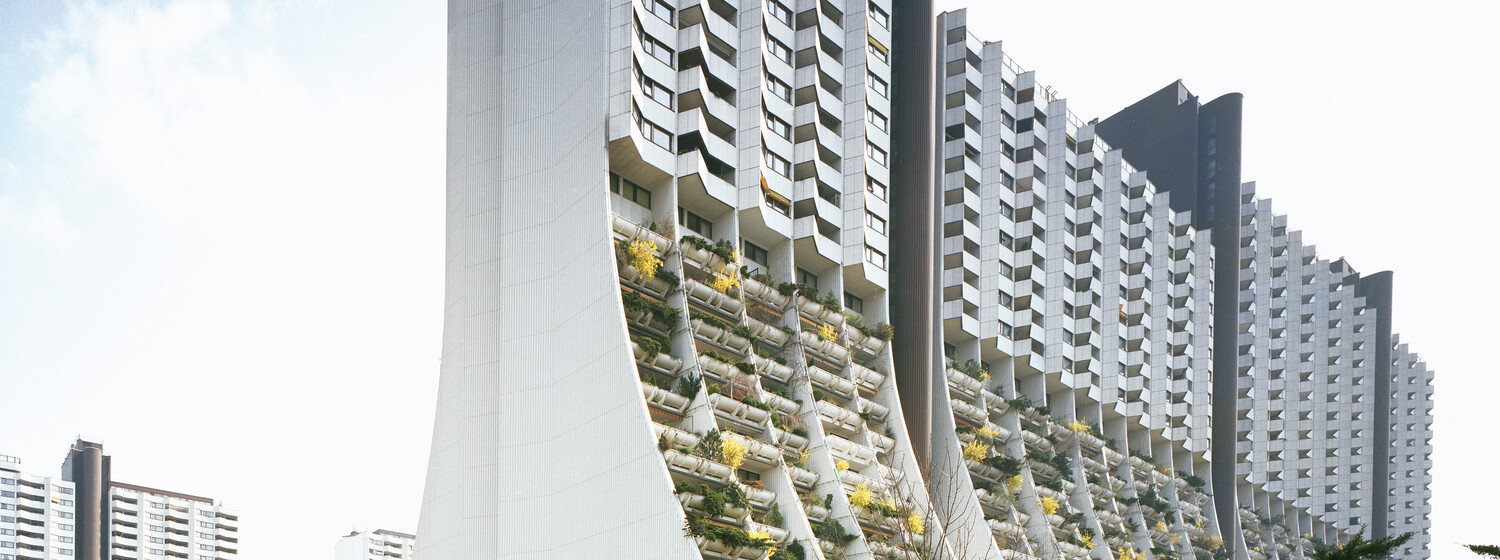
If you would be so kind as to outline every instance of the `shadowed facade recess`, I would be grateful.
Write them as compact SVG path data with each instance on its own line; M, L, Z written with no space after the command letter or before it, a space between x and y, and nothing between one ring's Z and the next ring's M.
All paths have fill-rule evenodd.
M1250 392L1243 356L1220 345L1271 329L1278 283L1240 284L1261 270L1231 256L1264 246L1267 275L1284 259L1267 205L1248 219L1267 224L1266 240L1223 239L1221 225L1244 221L1236 159L1208 164L1234 180L1231 195L1198 186L1202 155L1176 148L1142 166L1106 123L1078 119L1060 96L1006 56L1001 46L970 35L964 11L935 14L930 0L564 0L535 3L453 0L449 2L448 218L444 339L434 437L414 554L419 560L630 557L743 560L935 558L1027 560L1222 558L1304 558L1313 541L1345 539L1351 530L1344 506L1321 489L1275 486L1248 462L1282 457L1284 473L1298 473L1290 454L1334 451L1336 471L1300 476L1324 482L1364 468L1353 483L1372 483L1374 449L1348 446L1380 422L1366 371L1377 358L1426 372L1403 345L1380 355L1383 311L1363 312L1390 291L1295 245L1313 287L1358 286L1316 294L1311 359L1329 363L1303 401L1268 378L1265 395ZM1197 105L1162 128L1181 148L1201 145ZM1426 392L1408 390L1409 407L1386 415L1419 424ZM1236 132L1216 146L1238 154L1238 96L1220 106ZM1304 416L1312 427L1292 438L1284 416ZM1393 443L1421 437L1414 427L1387 435ZM1319 494L1304 503L1285 496L1300 489ZM1269 335L1264 352L1283 349Z

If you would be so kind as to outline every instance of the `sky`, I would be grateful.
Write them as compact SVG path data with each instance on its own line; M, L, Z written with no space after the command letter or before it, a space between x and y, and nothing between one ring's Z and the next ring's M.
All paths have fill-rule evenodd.
M414 531L428 451L441 336L446 9L437 1L367 0L0 2L0 454L21 456L28 471L54 474L76 435L104 441L118 480L217 498L242 512L242 558L327 559L337 538L355 527ZM1476 351L1494 343L1497 303L1485 290L1497 274L1490 212L1500 204L1490 163L1500 150L1494 73L1484 61L1500 53L1500 38L1488 28L1500 8L1463 2L973 2L971 32L993 41L1058 92L1084 120L1103 117L1180 78L1205 101L1232 91L1245 94L1244 176L1326 256L1344 256L1360 271L1396 270L1394 328L1436 371L1434 557L1469 557L1456 543L1495 541L1492 505L1500 502L1492 404L1500 388L1493 364Z

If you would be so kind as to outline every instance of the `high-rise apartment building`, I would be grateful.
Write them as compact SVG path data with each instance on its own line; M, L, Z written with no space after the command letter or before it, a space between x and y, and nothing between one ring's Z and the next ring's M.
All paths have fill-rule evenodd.
M499 557L828 558L1163 558L1303 559L1315 540L1335 541L1389 511L1383 500L1426 504L1417 475L1402 477L1400 497L1380 495L1391 472L1425 472L1430 386L1379 380L1379 362L1431 379L1389 332L1389 275L1360 276L1341 261L1321 260L1239 184L1238 95L1200 106L1183 89L1157 94L1173 101L1141 136L1155 144L1121 133L1123 120L1086 122L1001 50L969 34L964 11L933 15L931 2L902 0L515 2L450 1L447 285L442 370L432 449L415 554L429 560ZM1415 442L1400 448L1359 442L1364 437ZM1403 527L1421 527L1422 515L1402 515Z
M35 560L72 558L76 547L75 536L75 492L73 484L58 477L52 477L23 472L20 458L0 455L0 560Z
M415 539L414 535L382 529L376 530L354 531L338 540L335 546L334 560L383 560L388 558L407 559L411 558Z
M1255 183L1239 181L1241 97L1233 93L1203 105L1178 81L1099 123L1099 131L1122 147L1127 158L1145 166L1150 177L1175 197L1186 193L1180 208L1204 217L1199 226L1210 230L1216 250L1214 372L1215 439L1236 443L1215 448L1215 490L1220 496L1234 495L1237 508L1224 498L1218 502L1221 522L1238 516L1243 530L1232 535L1238 548L1255 552L1283 550L1308 537L1331 542L1366 526L1375 538L1415 531L1418 535L1402 551L1402 558L1425 558L1430 509L1431 374L1407 353L1398 353L1392 326L1392 272L1360 275L1345 260L1322 257L1256 192Z
M110 457L104 453L102 444L78 439L64 460L61 477L47 477L21 473L19 459L0 455L0 560L168 560L176 558L195 560L232 560L238 557L238 515L212 499L118 482L110 478Z

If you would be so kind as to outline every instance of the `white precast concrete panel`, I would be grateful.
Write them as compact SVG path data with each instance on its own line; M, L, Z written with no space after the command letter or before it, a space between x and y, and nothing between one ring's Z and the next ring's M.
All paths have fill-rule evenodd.
M682 537L683 517L657 450L633 368L615 275L606 184L605 120L607 3L584 0L514 1L454 0L449 3L449 112L447 297L439 399L415 556L424 560L516 558L698 557L693 542Z

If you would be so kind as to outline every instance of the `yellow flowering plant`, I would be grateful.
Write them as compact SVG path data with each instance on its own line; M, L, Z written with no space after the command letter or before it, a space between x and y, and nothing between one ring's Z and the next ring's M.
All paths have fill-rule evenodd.
M866 484L862 483L856 488L855 492L849 495L849 501L852 506L860 508L865 508L873 502L873 494Z
M986 423L986 425L977 430L976 433L981 436L988 438L993 438L999 435L999 432L990 425Z
M720 455L723 460L724 464L734 469L737 469L744 464L748 447L737 439L732 438L725 438L721 444Z
M1038 499L1038 503L1045 515L1054 515L1059 509L1059 501L1050 496L1047 496L1042 498Z
M850 469L850 464L845 460L840 460L835 464L836 470L841 471L846 471Z
M1018 474L1011 477L1005 481L1006 489L1011 492L1019 491L1025 481L1022 476Z
M1071 431L1077 433L1086 433L1092 431L1092 426L1083 422L1075 420L1066 426Z
M1095 545L1093 538L1091 534L1082 534L1080 541L1084 549L1092 549Z
M818 328L818 335L821 341L831 341L835 339L837 335L836 331L831 325L823 324Z
M1155 527L1158 531L1166 533L1168 529L1164 521L1158 521Z
M1211 535L1205 539L1205 548L1212 552L1222 547L1223 543L1222 538L1216 535Z
M655 253L657 247L654 243L646 239L638 239L630 244L627 249L629 266L635 267L645 278L654 278L662 263Z
M906 522L907 528L914 534L925 534L925 521L922 516L915 512L913 512L908 515Z
M716 291L726 294L731 290L738 286L739 282L737 273L722 266L720 266L713 275L709 286Z
M988 456L989 446L977 440L974 440L964 445L962 452L964 459L975 462L979 462L983 460Z

